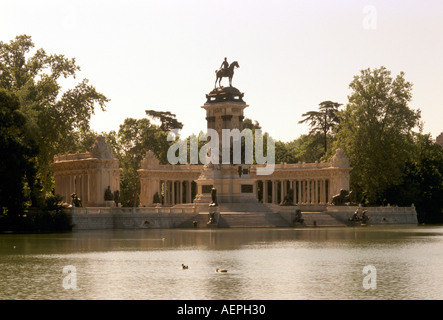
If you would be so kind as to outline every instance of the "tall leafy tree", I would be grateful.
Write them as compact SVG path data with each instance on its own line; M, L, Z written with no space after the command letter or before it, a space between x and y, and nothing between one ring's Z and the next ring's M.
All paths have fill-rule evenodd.
M49 54L43 49L34 50L34 43L29 35L20 35L8 43L0 42L0 88L4 88L14 93L19 97L20 109L25 116L27 121L26 136L34 138L38 146L38 174L46 191L50 191L53 186L51 165L54 154L72 151L71 147L83 132L89 132L89 122L97 104L103 111L109 99L97 91L94 86L90 85L88 79L83 79L72 88L63 90L60 80L64 78L75 77L80 68L74 58L68 58L61 54Z
M324 101L319 104L318 111L309 111L301 115L305 118L298 122L301 124L304 123L309 123L310 130L309 134L313 136L320 136L323 144L324 150L325 155L328 150L328 135L333 133L337 126L339 121L338 114L339 108L342 104L336 102L328 101Z
M258 121L254 120L254 122L252 119L248 118L244 118L243 123L243 129L251 129L249 130L261 129L261 127Z
M414 134L414 144L411 149L412 157L406 164L402 181L400 184L389 187L384 194L385 201L394 204L401 206L408 206L412 203L415 205L420 223L443 223L443 148L432 140L429 134L418 134Z
M134 207L138 206L140 190L139 174L136 170L140 169L140 164L147 151L151 149L162 165L167 163L167 152L170 144L167 140L167 132L163 131L160 127L154 124L148 119L140 119L126 118L120 127L118 132L112 131L106 135L107 142L113 147L115 156L119 159L120 165L122 169L120 179L121 183L120 188L120 192L121 202L123 206Z
M419 124L420 110L414 110L409 107L412 95L412 84L405 80L403 71L393 79L390 71L383 67L374 70L368 69L362 70L360 74L355 76L350 85L352 92L345 110L339 113L340 123L337 135L337 146L343 148L350 159L350 163L353 168L351 172L351 186L354 191L365 199L364 201L370 204L378 204L382 200L381 195L389 186L401 183L406 163L411 156L412 130Z
M0 210L10 216L17 216L22 214L28 200L25 190L34 188L35 174L35 157L37 153L37 149L35 144L25 136L26 126L26 118L20 110L19 100L14 94L9 92L4 89L0 89L0 192Z
M318 134L313 135L309 134L305 134L291 141L287 142L278 141L275 143L276 163L284 162L289 163L305 162L310 163L317 161L327 160L325 158L323 143L323 136ZM331 146L333 143L331 135L327 135L327 140L328 146Z
M161 124L160 123L160 128L164 131L169 131L173 129L181 129L183 128L183 124L176 119L176 115L168 111L163 111L147 110L145 111L147 116L154 120L159 120Z

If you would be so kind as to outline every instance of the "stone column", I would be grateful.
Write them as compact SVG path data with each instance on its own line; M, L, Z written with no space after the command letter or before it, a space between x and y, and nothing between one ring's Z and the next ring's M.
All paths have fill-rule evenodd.
M272 203L275 204L277 203L277 182L276 180L272 180Z
M315 199L314 203L317 204L318 202L318 179L317 179L313 182L315 182L314 185L315 189L314 193Z
M298 196L297 203L302 203L301 193L302 187L302 181L300 180L297 181L298 187Z
M263 180L263 203L268 203L268 182L267 180Z
M175 204L180 204L180 192L181 190L180 181L177 181L175 182L176 190Z
M189 181L188 179L186 187L187 186L186 190L187 188L187 195L186 200L187 198L187 203L191 203L192 201L192 181Z
M86 203L89 201L88 198L88 181L87 174L85 171L82 175L82 184L83 188L82 196L83 196L82 200L85 204Z
M169 187L170 182L169 180L165 180L164 183L165 201L164 201L166 205L169 205L170 203L170 185Z
M74 190L73 185L74 185L73 181L73 177L71 174L69 177L69 197L73 192L74 194ZM69 198L70 203L71 202L71 198Z
M174 205L175 205L176 195L176 190L175 186L176 182L174 179L171 183L171 196L172 196L171 200L171 204Z
M330 196L331 198L330 189L330 181L331 180L327 179L325 181L325 203L328 203L329 201Z
M327 203L326 192L326 179L322 179L322 203L325 204Z
M280 180L280 188L281 186L280 195L280 202L282 202L284 198L286 186L285 182L287 181L284 180Z

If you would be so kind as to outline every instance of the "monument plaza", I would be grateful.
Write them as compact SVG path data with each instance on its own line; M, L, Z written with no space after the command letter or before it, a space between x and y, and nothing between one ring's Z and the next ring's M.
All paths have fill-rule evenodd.
M283 163L273 164L272 138L268 138L267 155L263 156L263 139L256 139L255 164L251 160L251 151L244 148L248 131L243 128L244 110L250 106L244 101L244 93L232 86L233 67L240 67L236 61L230 65L217 71L215 88L206 95L206 100L201 107L206 111L206 125L208 132L213 132L204 151L200 151L200 160L206 156L205 164L199 164L195 159L196 154L191 154L194 160L189 163L161 164L152 151L148 151L140 165L140 204L138 208L122 208L111 198L105 199L105 192L118 192L120 187L119 164L103 137L99 136L89 152L55 156L53 165L55 180L55 193L61 195L67 204L71 204L73 195L81 200L81 207L75 205L72 213L76 216L93 212L111 215L137 214L137 221L129 224L134 227L164 226L158 219L165 221L165 215L177 214L182 216L170 221L165 225L171 227L206 225L210 204L214 202L214 192L216 192L217 213L226 218L231 214L229 227L236 225L235 220L244 221L237 226L247 226L248 222L241 215L260 214L269 221L271 216L279 216L283 223L270 223L269 226L293 226L297 215L303 212L304 223L310 222L317 226L323 220L329 225L342 225L355 210L355 206L344 206L340 203L332 204L334 197L349 190L349 180L351 168L347 157L341 148L337 150L329 162L302 163L291 164ZM415 208L402 210L389 208L401 216L405 212L413 217L415 213ZM219 86L222 76L229 78L229 87ZM341 219L331 218L331 213L340 211ZM116 227L120 224L112 219L107 224ZM383 221L395 223L396 219L389 219L380 216ZM240 143L243 149L236 147L234 143ZM156 218L145 216L150 214L157 214Z

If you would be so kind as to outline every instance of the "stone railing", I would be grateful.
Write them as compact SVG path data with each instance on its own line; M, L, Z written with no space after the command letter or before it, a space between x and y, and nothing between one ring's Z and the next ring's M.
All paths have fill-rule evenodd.
M367 207L361 207L361 210L367 210L368 213L373 212L378 212L399 213L416 213L416 210L414 205L412 205L408 207L401 207L391 206L387 205L389 206ZM329 205L331 206L327 206L327 211L333 211L350 212L354 213L358 206L337 206Z
M157 167L147 168L142 168L142 169L147 170L151 170L170 171L200 171L203 167L203 165L187 164L182 164L184 165L178 164L174 165L168 164L166 165L158 165Z
M185 207L173 208L175 207L142 207L126 208L104 207L74 207L70 209L73 214L98 215L103 215L119 213L120 214L198 214L198 207L191 206Z
M59 154L54 156L54 162L69 161L78 160L87 159L91 158L91 153L89 152L87 152L85 153L64 154Z

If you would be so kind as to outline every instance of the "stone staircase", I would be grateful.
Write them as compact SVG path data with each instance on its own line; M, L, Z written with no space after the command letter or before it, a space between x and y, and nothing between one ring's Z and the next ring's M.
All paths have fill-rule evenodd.
M220 213L218 224L208 225L209 213L206 206L200 208L200 213L194 216L189 220L181 224L179 227L186 228L247 228L267 228L308 227L331 227L346 226L344 223L339 221L324 211L302 211L303 224L292 225L288 220L283 218L278 212L285 209L278 205L272 204L250 203L225 203L219 204L218 209Z
M347 225L337 220L327 213L325 212L302 212L302 217L304 220L304 225L309 227L313 226L324 227L343 227Z
M225 203L219 205L218 209L220 213L220 216L217 227L220 228L235 228L233 227L245 228L252 227L252 228L286 227L290 227L290 224L282 218L279 214L274 212L266 206L260 203ZM215 227L207 224L208 219L208 213L202 210L196 219L199 227Z
M246 213L221 213L218 228L232 228L237 227L246 228L248 227L255 228L286 227L290 227L290 224L287 222L277 214L273 213L262 212L254 213L244 212Z

